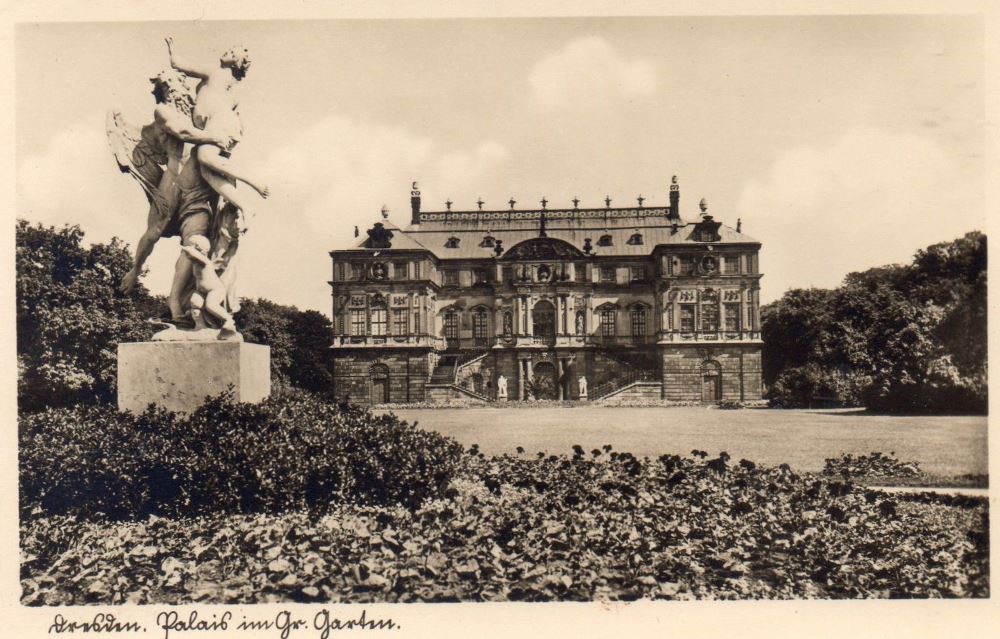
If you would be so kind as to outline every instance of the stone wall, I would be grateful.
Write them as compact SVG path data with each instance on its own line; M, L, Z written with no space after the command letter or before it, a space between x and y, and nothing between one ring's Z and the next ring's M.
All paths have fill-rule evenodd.
M400 350L386 351L360 350L356 351L338 351L333 358L334 395L338 401L348 401L362 405L381 403L377 397L373 403L373 386L378 382L373 382L372 375L373 367L383 365L388 369L388 403L405 403L425 401L425 387L430 375L430 357L427 351Z
M712 370L717 371L720 379L721 400L744 401L760 400L762 395L761 376L761 347L757 345L713 345L709 346L695 345L662 347L663 377L663 399L674 401L710 401L711 382L706 383L706 377L712 377Z

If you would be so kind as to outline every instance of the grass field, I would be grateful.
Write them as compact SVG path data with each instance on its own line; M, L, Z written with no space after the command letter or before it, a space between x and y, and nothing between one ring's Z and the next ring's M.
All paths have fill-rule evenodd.
M987 417L924 416L920 417L871 415L855 410L723 410L698 407L642 408L582 407L578 408L394 410L403 420L416 421L420 427L441 432L467 446L477 443L485 454L515 453L516 446L523 446L528 453L571 454L574 443L588 450L609 444L616 450L640 456L656 456L666 453L686 455L694 448L713 454L726 451L735 459L744 458L767 465L787 463L798 471L820 471L826 458L846 453L894 452L900 460L918 462L927 474L943 476L988 473Z

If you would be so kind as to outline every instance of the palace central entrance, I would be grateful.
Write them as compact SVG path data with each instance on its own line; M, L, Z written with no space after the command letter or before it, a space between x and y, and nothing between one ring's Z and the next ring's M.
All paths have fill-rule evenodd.
M542 300L535 303L532 311L533 333L534 337L540 338L543 343L550 344L554 344L556 332L555 320L556 318L554 305L546 300Z

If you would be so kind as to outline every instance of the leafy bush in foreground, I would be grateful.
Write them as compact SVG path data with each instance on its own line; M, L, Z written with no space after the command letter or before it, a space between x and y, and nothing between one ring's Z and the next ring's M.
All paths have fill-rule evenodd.
M875 478L907 478L924 476L918 462L902 462L895 457L894 452L888 455L878 452L874 452L869 455L860 455L844 454L837 458L826 458L824 465L823 474L833 476Z
M484 457L473 447L444 497L426 501L418 508L340 506L322 519L298 512L279 516L214 516L180 521L158 518L136 523L96 524L49 518L28 522L22 529L22 603L29 604L323 601L356 602L454 601L928 597L989 597L987 500L923 494L894 496L839 480L801 476L786 467L763 468L743 459L734 464L724 452L714 459L697 450L691 457L664 456L652 461L601 449L588 452L577 446L574 456Z
M212 398L189 417L151 408L137 416L105 406L52 409L20 418L20 491L22 516L66 514L89 518L134 519L149 515L188 516L211 513L275 513L299 509L323 512L339 501L376 505L397 504L414 507L426 498L439 495L450 480L462 447L438 434L417 429L391 415L374 416L366 410L327 403L305 394L295 392L273 397L260 404L237 404L226 396Z

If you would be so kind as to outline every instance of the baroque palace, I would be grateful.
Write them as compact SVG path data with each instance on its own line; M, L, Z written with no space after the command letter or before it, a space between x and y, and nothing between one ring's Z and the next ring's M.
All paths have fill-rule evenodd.
M335 393L338 399L367 404L426 402L479 402L554 399L599 401L618 398L705 402L758 400L762 392L758 262L759 242L713 218L702 199L698 219L682 219L679 209L680 192L674 177L667 206L648 206L638 197L637 206L592 208L551 209L545 199L537 210L518 210L512 197L509 210L470 210L423 211L416 182L411 193L412 223L402 230L383 217L351 249L331 251L334 342L332 346Z

